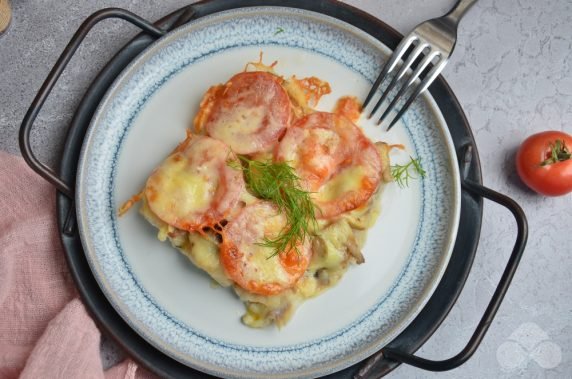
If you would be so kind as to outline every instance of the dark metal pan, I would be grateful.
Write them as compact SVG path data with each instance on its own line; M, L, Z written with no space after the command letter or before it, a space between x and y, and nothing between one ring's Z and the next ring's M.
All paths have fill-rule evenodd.
M78 234L73 196L78 157L86 130L101 99L113 81L127 65L158 37L191 20L228 9L264 5L284 6L316 11L332 16L360 28L391 48L395 48L401 37L395 30L368 14L340 2L327 0L312 2L300 0L269 0L265 1L243 0L207 0L181 9L152 24L123 9L104 9L90 16L80 27L62 54L35 98L23 121L20 132L20 143L23 156L31 167L57 188L57 213L60 229L60 235L70 270L83 301L100 328L126 350L130 356L159 375L167 377L204 377L204 374L186 366L158 351L130 328L110 305L95 280L86 260ZM402 363L433 371L445 371L459 366L468 360L480 344L502 301L523 253L527 238L527 221L521 209L513 200L482 185L479 159L470 127L456 98L443 78L439 77L430 88L431 94L436 101L449 127L459 161L462 187L461 214L455 246L444 276L424 309L402 333L378 353L351 367L329 376L339 378L351 377L370 378L384 376ZM515 245L499 284L482 318L465 348L454 357L440 361L428 360L412 355L437 329L456 301L468 276L476 251L481 228L483 197L507 208L515 217L518 228ZM57 174L37 160L33 154L29 139L31 127L50 91L83 39L94 25L107 18L121 18L142 29L142 33L126 44L102 70L86 92L69 127L60 169Z

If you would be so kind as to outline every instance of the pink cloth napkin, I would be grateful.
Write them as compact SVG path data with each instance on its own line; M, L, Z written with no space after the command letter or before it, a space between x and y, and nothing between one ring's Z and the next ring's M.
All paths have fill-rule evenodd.
M151 378L155 376L128 359L107 371L103 370L100 354L100 333L77 296L65 262L61 245L58 238L55 214L55 189L26 166L21 158L0 151L0 378L103 378L107 379L132 378Z

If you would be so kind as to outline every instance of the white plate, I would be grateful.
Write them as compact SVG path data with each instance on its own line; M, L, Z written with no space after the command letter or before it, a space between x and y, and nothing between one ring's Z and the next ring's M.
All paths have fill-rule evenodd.
M224 82L263 52L265 62L279 61L275 71L283 75L317 76L331 83L332 93L322 100L319 109L330 110L340 96L353 95L363 99L389 51L378 41L354 27L327 16L288 8L260 7L227 11L194 21L159 40L129 66L109 90L90 125L81 154L77 182L77 209L82 242L90 265L99 284L118 313L143 337L166 354L194 368L224 377L288 377L317 376L337 371L366 357L389 342L412 321L432 294L446 267L457 231L460 205L460 184L453 145L442 116L430 96L422 96L407 113L401 122L388 133L362 119L360 124L371 139L405 144L407 153L392 155L394 162L405 161L409 154L420 157L427 174L425 179L411 181L409 188L401 189L395 184L388 184L382 194L382 213L369 235L364 251L366 264L350 268L339 284L322 295L303 304L285 328L250 329L239 322L245 308L231 290L212 287L210 279L167 243L156 240L156 231L135 210L120 219L116 216L119 205L141 189L150 173L185 136L185 129L191 125L202 95L211 85Z

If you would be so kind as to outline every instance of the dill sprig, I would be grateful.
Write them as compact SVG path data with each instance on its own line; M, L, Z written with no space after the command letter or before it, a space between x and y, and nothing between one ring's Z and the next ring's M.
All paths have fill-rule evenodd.
M286 224L277 237L273 239L265 238L259 245L273 249L273 253L268 258L272 257L282 252L293 249L299 254L298 247L305 239L316 225L315 208L310 196L310 192L303 190L300 185L300 180L295 171L287 162L274 162L270 160L259 161L250 159L241 155L237 155L238 160L226 160L229 166L236 169L242 169L247 188L253 195L261 199L270 201L278 206L278 211L286 216Z
M397 164L391 166L391 174L397 184L402 188L407 187L410 179L416 179L420 177L425 177L426 173L421 164L421 158L416 159L410 156L410 160L407 164L401 165Z

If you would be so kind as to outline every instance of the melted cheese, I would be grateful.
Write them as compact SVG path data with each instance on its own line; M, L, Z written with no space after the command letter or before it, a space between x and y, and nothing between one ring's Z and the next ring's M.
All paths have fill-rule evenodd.
M246 278L250 278L259 282L274 282L281 283L288 282L289 279L283 267L278 262L278 258L276 257L269 259L273 252L271 248L250 245L245 253L251 256L249 263L250 267L244 273Z
M169 239L172 245L191 260L194 265L208 273L217 283L224 287L232 286L232 281L227 277L220 263L218 245L210 239L197 233L190 233L185 231L177 230L159 219L150 209L146 198L143 198L140 212L146 220L158 229L158 234L157 238L162 241Z
M209 137L196 137L187 140L154 171L147 181L144 192L148 202L149 207L157 217L170 225L187 230L200 228L207 214L219 215L229 211L236 202L243 188L244 183L241 173L228 167L225 163L230 150L221 142Z
M266 112L264 106L254 107L237 106L225 113L217 122L216 132L214 136L219 139L225 141L231 141L238 135L245 135L253 133L257 131L263 123L264 116Z
M289 96L293 106L292 106L294 113L297 118L300 118L307 114L313 112L312 108L308 104L306 94L302 88L297 81L291 79L284 81L283 85Z
M362 181L365 175L365 169L361 166L350 166L342 171L324 184L315 196L315 199L322 202L328 202L337 199L343 194L353 191L357 191L360 190Z
M232 286L232 281L227 277L220 263L218 245L212 241L196 233L189 233L188 238L189 244L179 249L199 268L205 271L219 284L224 287Z
M218 177L207 173L214 168L207 163L203 166L190 169L188 159L181 153L169 158L162 166L157 174L160 175L160 180L155 186L156 191L161 194L165 194L165 196L157 196L153 206L156 212L174 212L182 218L190 212L200 212L208 209L214 197L218 182Z
M353 231L346 220L342 219L321 230L320 235L315 237L314 246L314 254L313 259L310 265L311 270L316 271L323 268L328 269L334 269L345 263L349 258L347 252L348 244L348 240L351 236Z

